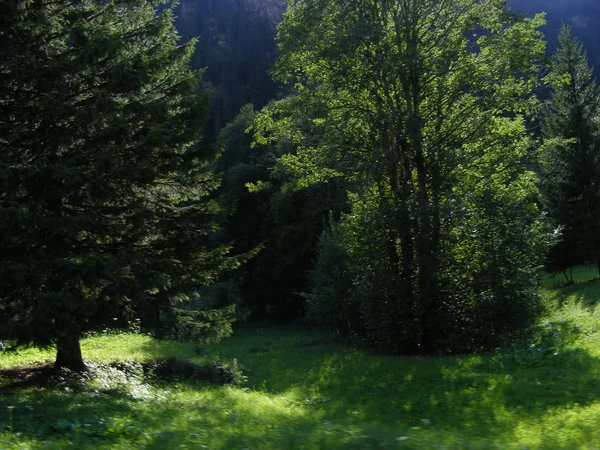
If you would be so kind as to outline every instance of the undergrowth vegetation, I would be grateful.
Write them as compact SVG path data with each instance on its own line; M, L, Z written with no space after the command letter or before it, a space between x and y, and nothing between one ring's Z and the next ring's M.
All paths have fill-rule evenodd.
M156 340L140 334L106 334L87 337L81 345L92 370L85 380L59 374L53 387L30 386L7 388L14 379L7 375L18 366L37 365L53 360L53 351L27 349L0 353L0 448L88 448L335 449L592 449L600 447L600 310L597 304L600 294L600 283L587 281L595 276L592 269L575 278L575 285L558 288L550 276L543 276L546 312L533 334L520 344L477 356L445 357L395 357L378 355L337 342L332 337L315 331L254 325L247 325L219 344L204 345ZM147 369L169 359L210 368L215 364L233 368L240 377L238 385L217 383L213 380L183 376L159 377Z

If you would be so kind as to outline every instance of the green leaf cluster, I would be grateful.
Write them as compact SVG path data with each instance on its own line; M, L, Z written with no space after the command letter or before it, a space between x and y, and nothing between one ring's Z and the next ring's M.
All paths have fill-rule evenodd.
M309 303L320 320L339 324L377 346L406 353L462 351L495 345L501 333L514 329L534 315L537 303L532 272L538 261L543 228L536 185L534 143L530 133L532 115L539 109L533 91L539 85L545 44L538 29L545 22L542 15L527 19L510 16L504 1L362 0L301 0L291 4L279 29L281 56L274 73L290 86L292 95L263 109L256 122L257 142L292 147L279 161L292 190L342 179L349 186L351 210L323 239Z

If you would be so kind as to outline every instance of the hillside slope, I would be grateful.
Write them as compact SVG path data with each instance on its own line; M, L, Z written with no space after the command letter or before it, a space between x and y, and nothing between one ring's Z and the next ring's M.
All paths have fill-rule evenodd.
M549 52L553 51L556 45L558 33L562 23L571 27L575 36L582 40L591 62L595 67L600 68L600 2L596 0L507 0L510 7L529 16L542 11L546 12L547 25L544 29L549 45Z
M285 10L287 0L182 0L177 10L177 26L184 40L196 37L200 38L193 64L198 68L206 68L205 80L214 91L212 118L207 131L209 138L214 137L222 127L233 119L243 104L252 103L259 108L277 95L277 85L272 81L269 71L277 58L277 48L275 40L276 28ZM544 28L549 44L549 53L554 51L561 22L571 26L574 34L582 40L593 65L600 68L600 2L596 0L508 0L510 8L530 16L541 11L546 11L548 24Z
M193 63L195 68L206 68L205 77L209 87L214 90L212 117L207 132L209 137L214 137L223 126L233 118L244 104L252 103L260 107L276 95L276 86L268 72L276 59L277 49L275 40L276 26L280 21L285 8L285 0L182 0L176 12L177 16L176 25L184 41L197 37L199 41Z

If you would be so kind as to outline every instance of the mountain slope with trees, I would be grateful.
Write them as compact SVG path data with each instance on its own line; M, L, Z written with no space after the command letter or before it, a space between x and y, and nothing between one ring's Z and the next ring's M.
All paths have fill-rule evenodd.
M213 91L211 115L207 129L208 139L214 139L225 125L233 119L243 105L251 103L260 108L277 95L277 85L268 72L276 60L277 52L275 39L276 26L280 21L285 8L285 0L182 0L176 11L176 26L183 39L199 38L192 62L193 67L205 69L204 78L207 87Z
M233 117L243 104L252 103L259 107L275 96L276 87L265 73L275 61L277 51L274 42L276 25L280 22L286 6L286 0L183 0L177 10L177 26L184 39L200 37L194 64L196 68L208 67L207 77L216 88L218 93L227 97L219 101L216 110L220 112L219 124L214 124L217 130ZM546 34L549 45L549 54L553 52L558 42L558 35L562 23L571 27L575 36L581 39L593 66L600 68L600 4L595 0L508 0L508 5L517 12L531 16L542 11L547 13L547 23L542 29ZM235 92L229 91L234 86Z

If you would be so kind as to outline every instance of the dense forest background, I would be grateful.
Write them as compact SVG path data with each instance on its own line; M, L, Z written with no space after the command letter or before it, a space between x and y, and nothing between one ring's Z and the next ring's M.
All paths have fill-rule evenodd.
M283 319L295 318L303 311L310 273L317 257L318 242L331 213L336 217L345 209L343 187L311 188L286 194L280 189L286 182L285 171L273 170L276 159L290 149L252 148L252 137L244 132L255 121L255 114L271 100L287 97L289 88L276 82L271 72L278 56L276 33L286 7L286 0L183 0L178 7L176 25L183 39L199 38L193 61L194 68L205 68L204 83L213 92L211 114L205 129L205 139L208 144L218 146L223 155L216 168L225 174L222 190L228 200L236 209L227 222L222 237L236 242L236 251L249 251L257 245L263 246L261 254L235 273L226 275L227 281L216 295L223 303L240 302L255 314ZM508 4L516 12L529 17L545 10L547 23L541 28L548 43L546 53L549 59L557 47L561 24L571 27L573 36L581 40L588 54L590 65L600 66L600 28L592 26L600 20L600 6L595 0L509 0ZM246 183L265 183L266 188L252 194L245 188Z
M269 72L277 57L276 28L285 10L286 0L183 0L178 8L176 25L183 39L200 38L193 62L195 68L206 68L205 80L214 91L212 114L207 130L208 137L214 138L222 127L232 119L244 104L251 103L260 108L277 95L277 87ZM589 57L591 66L600 67L600 27L595 26L600 20L600 3L595 0L508 0L509 6L518 12L530 16L541 11L546 12L547 24L542 28L548 42L548 55L557 47L559 29L563 23L573 28L573 35L582 40Z

